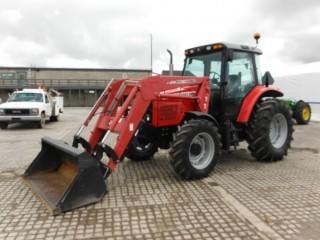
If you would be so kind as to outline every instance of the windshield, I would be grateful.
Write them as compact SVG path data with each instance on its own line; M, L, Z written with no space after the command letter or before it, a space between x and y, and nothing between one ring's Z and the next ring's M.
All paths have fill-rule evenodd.
M185 76L195 76L197 77L208 76L210 80L212 85L217 85L217 87L219 82L220 84L221 78L221 71L222 55L221 50L220 52L216 52L208 54L188 57L185 60L185 64L183 74Z
M39 93L13 93L8 100L8 102L43 102L43 94Z

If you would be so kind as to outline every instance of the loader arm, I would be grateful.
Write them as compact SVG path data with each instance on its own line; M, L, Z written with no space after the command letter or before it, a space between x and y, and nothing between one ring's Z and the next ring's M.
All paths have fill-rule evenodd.
M170 125L180 124L182 120L185 116L184 113L190 110L208 111L208 105L210 90L207 78L173 77L152 77L140 81L128 80L120 80L109 87L109 93L105 100L105 104L89 139L89 143L92 149L98 153L98 160L102 157L101 152L103 152L110 158L107 164L107 168L114 172L117 161L122 159L129 144L139 128L140 124L144 121L144 116L151 105L159 106L155 102L164 102L172 105L176 104L176 100L171 99L185 100L186 104L180 104L182 107L181 111L177 113L177 117ZM110 142L111 135L115 135L115 139ZM154 127L161 125L158 120ZM170 124L162 120L162 124Z
M122 81L118 82L119 87L113 86L115 90L111 90L111 98L108 99L91 135L89 141L89 143L93 149L100 152L100 156L102 158L101 151L105 153L110 158L107 166L113 172L117 161L123 158L125 151L141 122L150 104L150 100L143 99L140 89L140 84L137 82ZM113 139L114 143L108 141L111 134L116 135L116 139ZM119 91L122 91L118 95Z

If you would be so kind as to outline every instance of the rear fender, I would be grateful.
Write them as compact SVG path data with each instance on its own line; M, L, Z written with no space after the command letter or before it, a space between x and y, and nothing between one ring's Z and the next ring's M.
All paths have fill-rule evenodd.
M218 123L216 119L211 115L205 112L193 111L189 111L191 112L186 112L185 115L184 120L187 121L191 119L199 119L199 118L208 120L212 122L218 127L219 124Z
M268 87L259 85L259 86L254 87L244 99L239 113L237 119L237 123L246 123L249 121L254 108L257 102L263 98L268 97L279 97L283 96L283 94L278 88L272 87Z

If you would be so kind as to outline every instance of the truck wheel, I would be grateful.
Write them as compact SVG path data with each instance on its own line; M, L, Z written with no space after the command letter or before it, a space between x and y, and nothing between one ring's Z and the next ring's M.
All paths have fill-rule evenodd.
M248 148L252 155L259 161L275 161L282 160L285 154L286 155L292 139L293 130L292 119L289 109L285 103L276 99L268 99L256 105L253 115L247 127L247 140L249 145Z
M298 101L295 107L295 109L293 115L294 119L296 120L298 124L308 124L311 118L311 106L307 103L301 100L299 101Z
M180 130L178 130L174 139L170 153L171 157L171 163L176 173L184 179L197 179L205 177L213 170L217 162L217 160L220 150L220 139L217 128L211 121L203 119L192 119L181 126Z
M55 116L51 116L50 118L50 121L55 122L57 122L59 119L59 115Z
M128 148L127 152L126 153L126 157L134 161L143 161L148 160L153 156L156 151L157 153L158 148L157 144L152 141L152 140L145 136L139 136L139 133L138 136L134 137Z
M0 124L0 128L3 129L7 129L8 125L8 123L7 122L3 122Z
M42 112L41 114L41 118L39 122L38 123L38 127L40 128L44 128L45 124L45 113Z

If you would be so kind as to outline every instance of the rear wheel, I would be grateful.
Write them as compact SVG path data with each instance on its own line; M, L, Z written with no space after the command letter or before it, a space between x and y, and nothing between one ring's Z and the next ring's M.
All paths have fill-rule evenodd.
M158 148L157 144L150 138L147 136L137 134L139 135L135 136L130 144L128 149L126 153L126 157L134 161L143 161L151 159L152 156L157 152Z
M294 119L296 120L298 124L308 124L311 118L311 106L307 103L301 100L297 102L294 113L293 114Z
M50 118L50 121L55 122L57 122L59 119L59 115L55 116L51 116Z
M3 129L7 129L8 125L8 123L7 122L3 122L0 124L0 128Z
M292 140L293 128L291 115L289 110L285 103L275 99L269 99L257 105L253 113L253 115L248 125L247 132L247 140L249 145L248 147L251 153L257 160L262 161L273 161L282 160L287 153L289 147Z
M203 119L193 119L182 125L180 130L176 134L170 153L172 159L171 163L176 173L184 179L197 179L205 177L212 171L216 164L220 149L220 138L216 126L210 121Z

